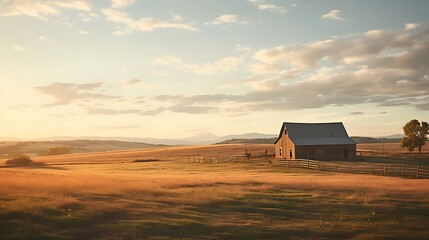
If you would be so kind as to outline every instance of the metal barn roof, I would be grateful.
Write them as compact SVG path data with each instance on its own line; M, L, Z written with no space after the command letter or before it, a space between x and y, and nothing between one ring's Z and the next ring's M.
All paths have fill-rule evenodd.
M284 130L286 130L287 133L292 142L296 145L345 145L356 144L348 135L342 123L341 122L327 123L298 123L284 122L280 133L279 137L276 142L280 139Z

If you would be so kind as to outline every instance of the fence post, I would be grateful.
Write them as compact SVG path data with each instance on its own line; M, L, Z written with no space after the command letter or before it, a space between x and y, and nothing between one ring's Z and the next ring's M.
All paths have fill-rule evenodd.
M384 171L383 175L386 175L386 164L384 162L383 167L384 165Z
M404 164L401 164L401 175L403 178L404 174Z
M418 180L419 176L419 165L417 165L416 172L416 177Z
M352 170L352 163L350 161L350 167L349 171L351 174Z
M337 163L336 168L337 173L338 171L339 163Z
M319 161L317 161L317 166L318 170L320 170Z
M307 167L309 170L309 160L307 158Z

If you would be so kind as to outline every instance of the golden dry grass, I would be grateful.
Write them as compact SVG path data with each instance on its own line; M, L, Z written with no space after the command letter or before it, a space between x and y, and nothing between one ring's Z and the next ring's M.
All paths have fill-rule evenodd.
M357 144L357 150L360 151L366 151L383 152L383 144L381 143L370 143L366 144ZM395 153L409 153L409 152L406 148L402 148L400 143L384 143L384 152ZM422 152L429 152L429 144L423 145ZM413 153L418 153L418 149L414 149Z
M260 154L266 150L272 152L274 148L271 144L229 144L225 145L217 145L195 146L186 146L159 148L153 148L129 150L113 151L107 152L74 154L57 156L41 157L35 157L34 160L42 161L49 164L68 163L98 163L131 161L137 159L144 159L177 160L184 160L190 155L199 155L207 157L237 155L243 155L246 149L252 153L256 154Z
M264 151L266 146L254 145L211 146L153 149L35 158L48 163L42 167L30 168L0 168L0 235L6 239L276 239L295 238L325 239L400 238L406 236L423 239L429 237L429 230L425 229L429 221L429 180L417 180L375 176L326 173L297 169L270 167L264 159L255 159L248 163L204 164L188 163L185 156L198 154L207 156L240 154L246 149L255 152ZM134 163L134 159L158 159L161 161Z

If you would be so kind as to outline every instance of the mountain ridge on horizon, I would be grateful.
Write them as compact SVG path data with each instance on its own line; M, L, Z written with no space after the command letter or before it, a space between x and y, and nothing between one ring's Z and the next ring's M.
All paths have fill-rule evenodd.
M40 138L28 139L22 138L4 137L0 137L0 141L50 141L73 140L100 140L105 141L109 140L114 141L135 142L153 144L179 145L205 144L210 144L224 141L229 139L240 138L248 139L261 138L271 138L277 136L272 134L250 133L244 133L246 134L241 134L221 136L215 136L211 138L201 139L203 138L194 137L182 138L178 139L142 137L118 137L120 136L113 137L91 136L81 136L77 137L69 136L57 136Z
M218 143L234 139L263 139L276 138L277 134L248 133L247 133L243 134L237 134L222 136L214 136L211 138L205 138L191 137L178 139L142 137L119 137L85 136L74 137L70 136L57 136L40 138L28 139L8 137L0 137L0 141L50 141L73 140L87 140L116 141L133 142L153 144L178 145L188 145L211 144ZM385 136L376 136L372 137L366 136L351 136L354 137L372 138L383 139L391 139L402 138L403 134L392 134Z

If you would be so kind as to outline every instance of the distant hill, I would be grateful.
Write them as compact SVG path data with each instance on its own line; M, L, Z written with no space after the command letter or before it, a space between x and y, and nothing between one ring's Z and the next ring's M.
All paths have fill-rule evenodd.
M276 138L256 138L252 139L230 139L226 140L216 143L217 144L272 144L275 142Z
M128 142L109 140L104 141L100 140L59 140L55 141L6 141L0 142L0 155L5 155L13 153L20 153L32 155L37 155L42 154L47 152L49 148L58 147L67 147L71 148L72 153L95 152L99 152L117 150L137 149L148 148L160 147L164 147L167 145L152 144L133 142Z
M352 136L351 138L357 143L384 143L395 143L400 142L401 138L376 138L372 137L356 136Z
M377 138L381 138L396 139L400 139L405 135L403 134L391 134L393 135L381 136Z
M273 138L253 138L247 139L239 138L229 139L219 142L215 143L218 144L273 144L277 138ZM383 143L381 142L388 143L395 143L400 142L400 138L378 138L358 136L352 136L351 138L357 143Z
M161 144L162 145L194 145L217 144L249 143L250 144L273 144L277 137L276 134L249 133L221 136L214 135L209 133L186 138L177 139L159 138L124 137L111 137L89 136L72 137L68 136L61 136L33 139L21 139L4 137L0 137L0 141L10 141L31 142L35 141L40 142L55 142L59 141L65 143L73 145L81 141L90 144L99 141L103 143L106 147L100 149L109 149L109 147L116 149L124 149L124 144L119 144L126 142L127 147L131 142L138 145L130 145L136 147L145 146L144 143L151 147ZM401 134L388 135L390 136L374 137L357 136L351 137L358 143L379 143L383 141L386 143L395 142L399 142L403 135ZM0 155L2 147L0 144Z
M198 145L211 144L220 142L231 139L241 139L272 138L277 136L272 134L248 133L241 134L222 136L213 135L207 136L197 136L179 139L155 138L128 137L111 137L89 136L69 137L71 136L58 136L45 138L31 139L21 139L5 137L0 137L0 141L55 141L92 140L111 141L130 142L152 144L177 145Z

